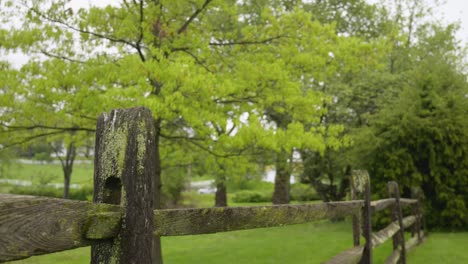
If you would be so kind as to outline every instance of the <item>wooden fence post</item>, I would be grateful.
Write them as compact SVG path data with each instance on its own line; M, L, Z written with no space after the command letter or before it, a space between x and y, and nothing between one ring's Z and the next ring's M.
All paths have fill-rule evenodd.
M151 111L145 108L133 108L129 109L117 109L101 115L98 120L96 131L94 186L94 203L120 204L122 208L121 228L118 235L114 238L98 242L91 248L91 263L153 263L154 256L152 251L154 218L153 207L154 185L153 187L154 172L155 142L154 138L155 128Z
M422 201L422 191L419 187L415 187L413 188L412 189L412 194L411 194L413 199L417 199L417 203L412 206L412 214L416 216L416 221L414 225L413 226L412 236L418 235L417 236L418 240L418 244L421 243L422 239L421 235L422 223L422 210L421 208L422 204L421 199Z
M353 214L352 218L353 238L353 243L354 247L356 247L360 245L360 214ZM357 200L358 198L357 193L357 189L354 182L354 178L352 174L351 176L350 183L351 189L350 191L351 195L351 200Z
M361 211L362 225L362 233L366 241L360 263L364 264L368 264L372 263L372 244L371 237L372 233L371 216L371 201L370 178L368 172L364 170L354 170L352 173L352 184L354 187L356 192L364 193L364 206Z
M398 263L406 264L406 252L404 232L403 218L402 207L401 209L400 198L399 188L397 182L392 181L388 183L388 190L390 197L394 197L396 201L395 205L393 206L392 215L392 221L398 221L399 227L399 232L394 236L393 243L393 251L398 250L399 245L401 247L401 251L400 257Z

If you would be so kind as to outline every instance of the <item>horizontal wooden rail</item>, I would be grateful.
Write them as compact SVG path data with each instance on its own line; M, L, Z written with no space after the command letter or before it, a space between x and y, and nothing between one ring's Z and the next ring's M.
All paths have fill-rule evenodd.
M385 198L387 199L383 199L374 201L371 202L372 211L373 213L376 212L381 211L385 209L394 204L395 204L396 200L395 198ZM417 203L417 199L414 199L400 198L400 203L402 207L406 207L414 204Z
M111 238L118 234L122 214L120 206L42 197L19 195L0 194L0 261L6 261L25 258L30 256L50 253L90 245L97 240ZM326 219L343 217L355 214L360 211L363 206L363 200L355 201L335 202L299 205L285 205L263 206L162 210L155 210L154 234L160 236L170 236L202 234L297 224ZM374 234L373 239L375 244L386 236L385 232L389 233L394 232L392 226L388 230ZM374 208L380 208L384 205L392 202L386 199L374 202ZM356 256L358 250L354 248L342 256ZM405 223L414 222L414 217L405 218ZM406 205L414 202L410 199L403 199Z
M118 233L122 214L120 205L96 204L88 202L19 195L0 194L0 262L25 258L30 256L50 253L90 245L98 239L112 238ZM342 217L354 214L362 208L363 201L349 201L345 202L335 202L300 205L288 205L245 207L210 208L194 209L162 210L154 210L155 217L154 234L161 236L193 235L248 229L296 224L325 219Z
M417 236L412 237L412 238L407 241L405 247L407 252L409 251L419 244L423 242L426 238L424 235L424 231L421 231L421 235L422 239L423 240L419 241ZM398 250L394 250L390 256L389 256L385 262L385 264L394 264L398 263L401 254L401 250L399 248Z
M398 221L394 221L386 227L379 231L372 234L371 237L372 243L372 247L374 248L382 244L389 239L399 231L400 227ZM408 216L403 219L403 224L404 228L408 228L409 227L416 221L416 217L414 216Z
M194 235L248 229L270 227L304 223L319 220L348 216L359 211L362 206L362 201L348 201L298 205L286 205L243 207L226 207L194 209L155 210L155 234L161 236Z
M357 264L360 262L364 248L364 246L359 246L352 248L337 255L332 259L329 261L325 263L327 264L344 264L342 263L351 264Z
M93 241L86 238L86 234L91 234L90 237L97 238L105 238L112 237L118 230L120 218L120 207L104 204L94 204L86 202L32 196L0 194L0 262L25 258L30 256L50 253L90 245Z

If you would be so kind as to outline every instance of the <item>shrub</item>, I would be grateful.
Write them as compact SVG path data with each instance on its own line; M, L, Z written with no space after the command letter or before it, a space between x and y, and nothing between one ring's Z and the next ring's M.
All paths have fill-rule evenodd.
M306 184L296 183L297 184L292 184L290 190L290 200L295 201L307 201L320 200L320 197L315 190L310 186Z
M241 191L234 194L232 200L237 203L248 203L267 202L271 202L272 196L272 194L267 192L249 191Z

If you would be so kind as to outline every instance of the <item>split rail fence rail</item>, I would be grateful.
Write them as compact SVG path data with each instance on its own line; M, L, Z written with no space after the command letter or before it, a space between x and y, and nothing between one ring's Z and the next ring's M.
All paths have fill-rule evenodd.
M406 263L406 251L423 241L421 199L408 199L400 198L397 183L389 182L390 198L371 202L369 177L366 171L354 171L352 177L351 201L295 205L275 205L271 206L154 210L155 200L158 196L159 182L154 182L154 173L155 169L153 159L156 155L155 128L151 112L143 107L142 108L118 109L102 115L97 121L93 203L88 202L20 195L0 194L0 262L4 262L91 245L91 263L162 263L159 237L202 234L297 224L326 219L334 219L349 216L353 217L353 235L354 247L334 257L329 263L372 263L372 249L392 237L394 250L386 263ZM393 223L378 232L372 232L371 223L371 215L386 208L391 208ZM412 206L412 215L402 218L402 207ZM406 242L404 238L404 229L412 226L412 238ZM364 245L360 245L361 230L365 241ZM362 200L357 200L359 194L364 196Z

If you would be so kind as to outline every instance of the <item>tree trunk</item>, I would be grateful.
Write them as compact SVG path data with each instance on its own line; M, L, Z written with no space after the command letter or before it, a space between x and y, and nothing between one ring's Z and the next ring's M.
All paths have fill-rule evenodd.
M64 187L63 196L64 200L69 198L69 193L71 178L72 173L73 169L74 160L76 156L76 148L74 142L71 142L66 149L66 154L65 159L61 158L58 154L59 154L59 150L55 149L61 163L63 172L64 180Z
M227 192L225 182L224 180L220 181L219 181L216 186L215 201L215 207L227 207Z
M162 186L161 181L161 174L162 168L161 168L160 145L161 121L161 119L156 119L155 122L155 157L154 161L155 165L155 178L153 182L154 184L154 198L153 196L154 209L161 209L161 190ZM154 264L162 264L163 262L161 246L161 240L159 236L153 236L153 248Z
M277 154L276 163L276 171L274 191L272 199L273 204L288 204L290 199L289 195L290 181L290 166L288 160L290 157L289 153L284 150Z
M69 199L69 193L71 177L71 173L67 173L64 168L64 181L63 198L65 199Z

